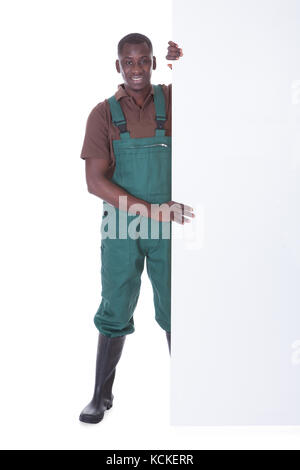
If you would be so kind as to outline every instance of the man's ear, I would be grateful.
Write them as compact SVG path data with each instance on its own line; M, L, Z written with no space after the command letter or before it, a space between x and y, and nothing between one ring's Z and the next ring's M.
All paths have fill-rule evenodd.
M115 63L117 72L120 73L121 73L120 66L118 58Z
M153 56L153 62L152 69L155 70L156 68L156 58L157 57Z

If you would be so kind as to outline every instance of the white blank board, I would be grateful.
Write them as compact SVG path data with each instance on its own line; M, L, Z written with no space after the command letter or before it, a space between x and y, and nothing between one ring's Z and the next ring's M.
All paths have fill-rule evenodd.
M173 40L183 48L184 56L173 65L173 200L194 206L197 218L189 227L173 223L172 259L172 354L171 377L171 425L219 425L300 424L300 0L173 0Z

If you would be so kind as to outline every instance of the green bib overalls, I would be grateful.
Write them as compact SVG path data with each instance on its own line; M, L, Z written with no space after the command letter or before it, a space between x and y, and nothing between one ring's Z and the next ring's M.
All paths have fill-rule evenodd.
M148 275L152 285L156 321L166 331L171 331L171 222L159 222L139 214L130 214L103 201L103 207L101 231L101 262L102 300L94 319L95 325L102 334L111 337L121 336L135 332L133 315L139 296L145 256ZM112 181L134 196L150 203L160 204L171 200L171 137L165 135L164 124L166 119L164 94L161 85L153 85L157 128L154 136L145 138L131 138L126 125L126 121L120 104L113 95L109 100L113 123L120 129L120 140L112 140L116 163ZM114 223L115 231L112 237L105 236L105 227ZM129 225L135 230L130 232Z

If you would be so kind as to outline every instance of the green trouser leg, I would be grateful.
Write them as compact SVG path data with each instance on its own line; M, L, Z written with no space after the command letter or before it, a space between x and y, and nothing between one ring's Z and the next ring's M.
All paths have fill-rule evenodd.
M171 241L168 239L159 239L149 250L146 260L147 272L152 285L153 291L155 311L155 318L159 325L165 330L169 332L171 331Z
M102 301L94 319L95 325L102 334L112 337L133 333L135 331L133 314L139 297L141 284L141 277L144 267L144 261L146 257L147 272L152 285L156 321L166 331L171 331L170 319L171 313L170 296L171 282L171 239L146 240L140 239L107 239L102 241L101 257L102 263Z

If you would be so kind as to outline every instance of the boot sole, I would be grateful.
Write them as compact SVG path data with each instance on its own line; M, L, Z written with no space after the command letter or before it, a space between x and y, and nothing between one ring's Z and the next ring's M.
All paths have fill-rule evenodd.
M100 415L94 415L82 414L79 416L79 420L82 422L92 424L97 424L102 421L104 416L104 412ZM112 403L110 404L108 404L106 408L106 411L112 408Z
M82 422L92 424L96 424L102 421L103 417L104 417L104 413L101 415L96 416L90 415L80 415L79 420Z

